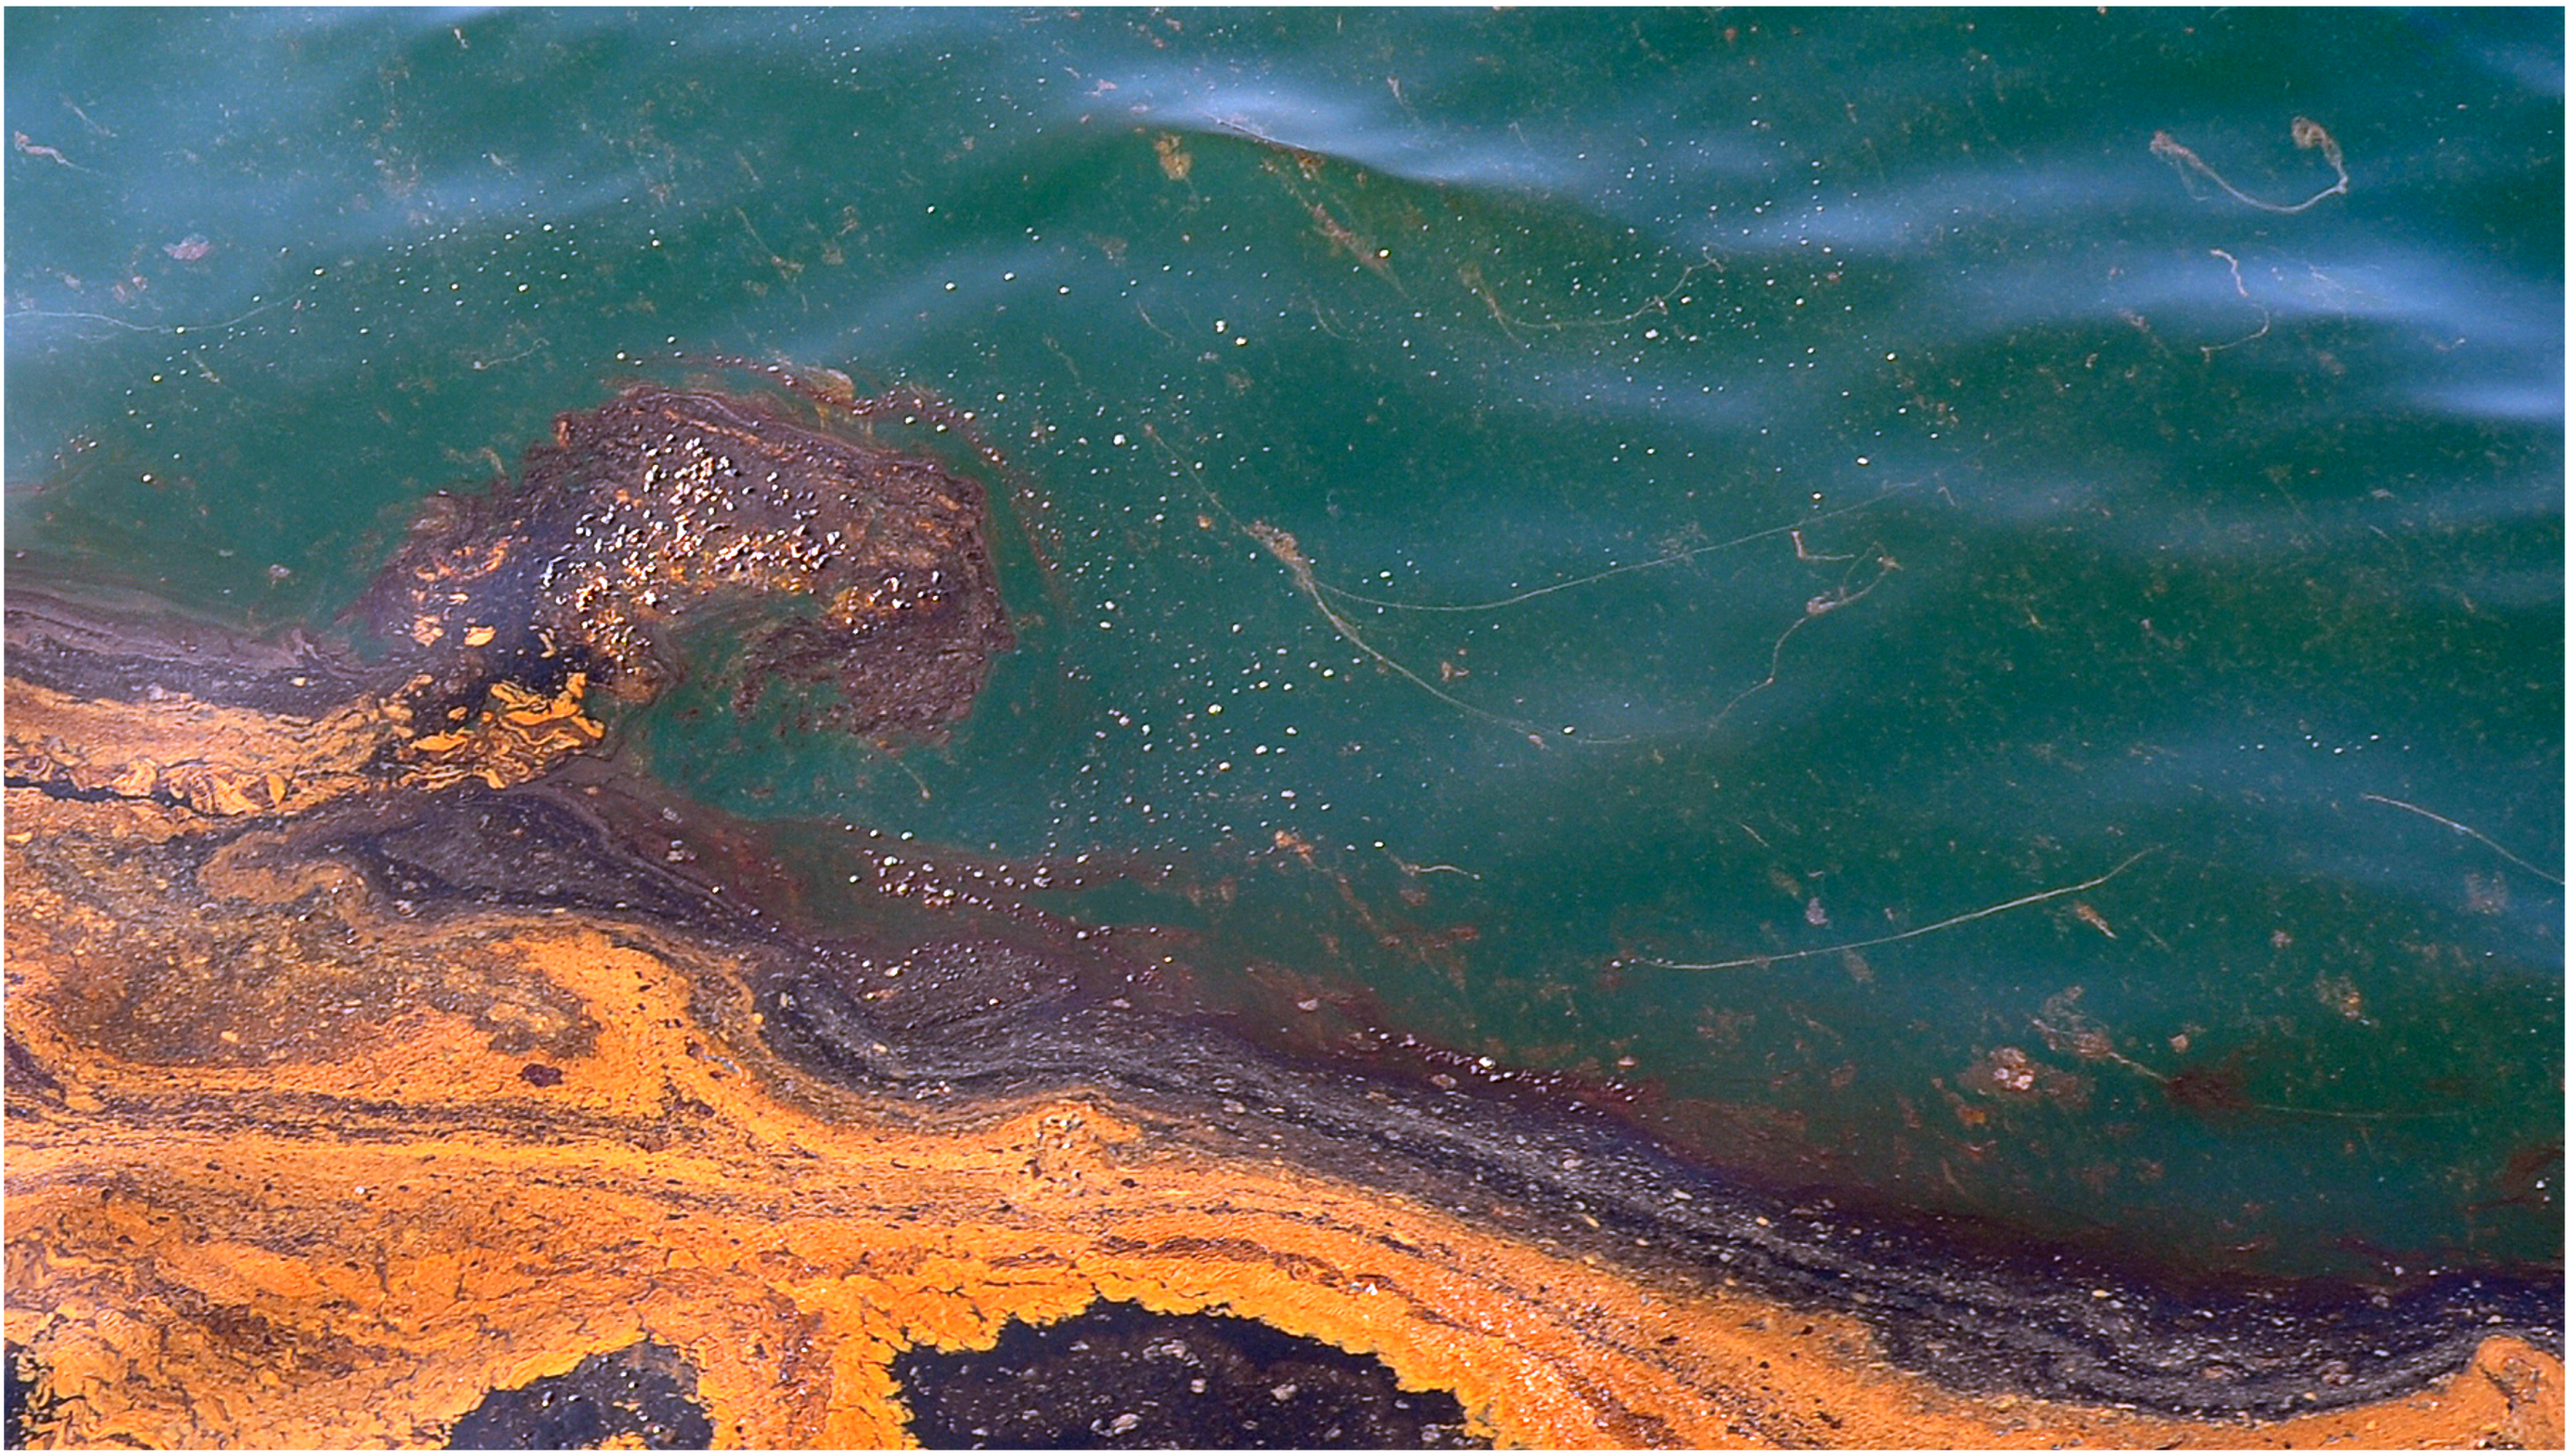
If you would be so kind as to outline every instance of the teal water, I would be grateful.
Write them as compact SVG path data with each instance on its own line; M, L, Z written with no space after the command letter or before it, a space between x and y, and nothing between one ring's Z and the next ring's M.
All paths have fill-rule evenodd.
M1091 920L1174 926L1208 1000L1313 1043L1381 1030L1632 1091L1634 1116L1727 1167L2208 1267L2298 1273L2560 1263L2563 1077L2563 34L2558 12L61 12L7 14L7 547L13 571L143 588L242 623L331 628L429 489L482 478L625 379L687 377L680 356L774 359L929 386L970 412L1044 502L1003 503L1003 577L1022 641L952 742L897 752L733 716L702 681L618 722L623 750L684 793L775 825L825 915L851 824L994 857L1132 854L1168 874L1056 900ZM1291 533L1307 578L1251 528Z

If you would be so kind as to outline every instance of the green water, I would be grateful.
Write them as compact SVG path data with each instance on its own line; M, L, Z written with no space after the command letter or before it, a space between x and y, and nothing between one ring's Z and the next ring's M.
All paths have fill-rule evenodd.
M135 586L260 626L330 625L432 488L481 477L624 379L686 377L674 356L773 358L928 385L969 411L1048 503L997 528L1022 643L951 743L894 754L733 716L701 685L620 722L625 751L685 793L779 826L821 895L852 823L1001 857L1138 852L1169 878L1059 899L1076 915L1183 926L1208 999L1325 1037L1373 1022L1496 1060L1639 1088L1638 1116L1727 1165L2208 1265L2290 1272L2559 1263L2563 1046L2562 24L2559 14L1932 12L223 13L8 13L7 543L13 570ZM1250 533L1291 532L1312 586Z

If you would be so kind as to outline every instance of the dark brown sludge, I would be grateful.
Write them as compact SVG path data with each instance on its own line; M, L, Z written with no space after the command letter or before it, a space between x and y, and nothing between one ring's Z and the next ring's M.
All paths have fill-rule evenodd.
M651 697L682 673L683 634L739 632L733 698L747 712L773 679L836 685L839 697L817 713L851 733L932 736L965 713L1010 634L985 539L983 489L932 459L808 427L764 399L638 385L597 409L561 414L552 443L530 449L520 479L479 495L435 495L368 600L373 626L408 659L438 663L437 708L460 723L473 688L496 679L547 692L576 670L629 701Z

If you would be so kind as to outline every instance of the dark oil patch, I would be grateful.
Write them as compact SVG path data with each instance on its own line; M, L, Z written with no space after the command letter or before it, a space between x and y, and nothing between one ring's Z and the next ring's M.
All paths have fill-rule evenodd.
M932 942L885 954L844 953L834 958L844 983L844 994L889 1032L909 1036L960 1029L992 1020L1023 1015L1077 989L1077 971L1028 947L993 938Z
M628 700L648 699L683 673L681 635L701 631L743 634L716 667L744 714L775 681L835 685L837 699L816 702L808 716L854 733L935 736L971 707L993 656L1013 643L985 538L984 490L935 459L802 424L771 399L636 385L599 408L559 415L553 440L530 448L519 477L477 494L437 493L416 516L408 540L375 581L365 605L376 631L433 680L414 701L430 729L469 716L494 681L553 694L578 670ZM843 412L863 417L868 403L853 400Z
M140 702L171 693L265 713L317 718L339 707L373 683L374 675L337 644L315 639L296 629L276 639L254 637L213 622L189 619L165 602L98 591L12 583L5 604L9 675L79 698Z
M5 1448L14 1450L27 1448L35 1428L47 1421L55 1402L47 1385L45 1367L28 1348L12 1340L5 1345Z
M466 786L428 800L398 801L316 821L307 833L311 847L356 867L388 900L416 907L450 903L639 914L676 922L703 918L710 899L701 888L635 848L610 849L603 840L607 833L576 800L533 793L502 795Z
M1039 1326L1010 1322L992 1350L952 1354L918 1349L897 1357L893 1370L912 1413L909 1431L926 1448L1154 1449L1464 1449L1490 1446L1466 1435L1463 1408L1451 1392L1404 1392L1383 1362L1230 1315L1157 1315L1129 1302L1104 1302L1067 1320Z
M589 1358L566 1374L538 1379L523 1387L493 1391L456 1423L446 1444L448 1449L562 1450L637 1445L645 1449L705 1449L712 1441L713 1421L693 1393L694 1371L676 1351L648 1342Z

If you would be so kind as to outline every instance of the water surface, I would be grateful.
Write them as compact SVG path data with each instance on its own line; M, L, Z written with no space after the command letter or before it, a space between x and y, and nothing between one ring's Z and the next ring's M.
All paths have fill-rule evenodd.
M1404 1035L1503 1067L1562 1073L1710 1160L1766 1180L2214 1269L2374 1274L2559 1265L2562 1098L2562 19L2553 12L1924 13L17 12L8 16L7 540L13 570L148 590L240 623L334 630L427 491L503 471L566 410L712 355L784 361L928 386L972 416L1034 495L994 479L1018 648L950 741L898 750L798 729L791 700L740 722L708 676L617 722L623 749L685 794L774 825L819 916L868 829L988 857L1134 856L1157 874L1057 900L1093 921L1174 927L1208 1001L1298 1044L1374 1050Z

